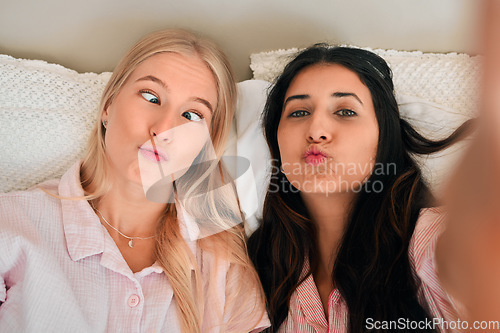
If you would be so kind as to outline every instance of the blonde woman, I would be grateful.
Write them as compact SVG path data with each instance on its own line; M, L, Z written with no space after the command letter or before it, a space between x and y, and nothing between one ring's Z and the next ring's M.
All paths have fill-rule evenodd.
M103 94L95 127L84 159L78 162L58 181L51 181L25 192L0 195L0 330L31 332L178 332L238 332L259 331L268 326L259 279L248 259L239 211L229 176L219 161L231 122L236 96L235 83L226 57L212 42L182 30L167 30L150 34L134 45L117 66Z

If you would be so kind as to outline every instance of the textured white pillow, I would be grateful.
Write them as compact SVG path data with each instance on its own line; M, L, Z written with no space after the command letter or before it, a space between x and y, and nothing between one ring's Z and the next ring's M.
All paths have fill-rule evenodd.
M450 53L446 54L424 53L417 51L412 52L363 48L377 54L387 61L393 72L393 78L396 94L412 96L453 109L462 114L474 116L477 104L479 80L479 73L481 58L477 56L472 57L466 54ZM284 67L300 50L295 48L292 49L255 53L250 56L251 62L250 66L253 71L254 79L265 80L271 82L280 74Z
M60 177L84 152L90 131L96 118L99 101L105 85L110 77L110 73L87 73L81 74L61 66L36 60L23 60L0 54L0 192L5 192L25 189L47 179Z

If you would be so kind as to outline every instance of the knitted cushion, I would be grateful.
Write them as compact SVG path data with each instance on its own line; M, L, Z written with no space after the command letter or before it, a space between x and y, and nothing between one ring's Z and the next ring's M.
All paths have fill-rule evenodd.
M90 131L96 119L98 104L105 85L110 77L110 73L87 73L81 74L61 66L40 61L16 59L5 55L0 55L0 192L25 189L47 179L60 177L84 152Z
M392 50L372 49L364 48L379 55L387 61L393 72L395 91L397 95L408 95L420 98L456 110L463 115L474 116L476 108L478 94L480 56L472 57L466 54L449 53L445 54L424 53L417 51L411 52ZM253 78L272 82L280 74L284 67L300 50L296 48L255 53L250 56L251 62L250 66L253 71Z

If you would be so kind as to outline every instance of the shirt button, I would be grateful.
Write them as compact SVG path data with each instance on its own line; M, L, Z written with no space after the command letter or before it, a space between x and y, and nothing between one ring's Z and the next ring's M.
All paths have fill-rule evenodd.
M139 296L134 294L130 296L127 303L129 306L130 307L134 307L138 305L140 300Z

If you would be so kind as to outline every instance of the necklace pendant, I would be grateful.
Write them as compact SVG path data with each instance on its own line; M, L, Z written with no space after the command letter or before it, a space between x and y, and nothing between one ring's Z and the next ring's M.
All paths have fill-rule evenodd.
M128 246L131 248L135 247L134 246L134 240L132 239L128 242Z

